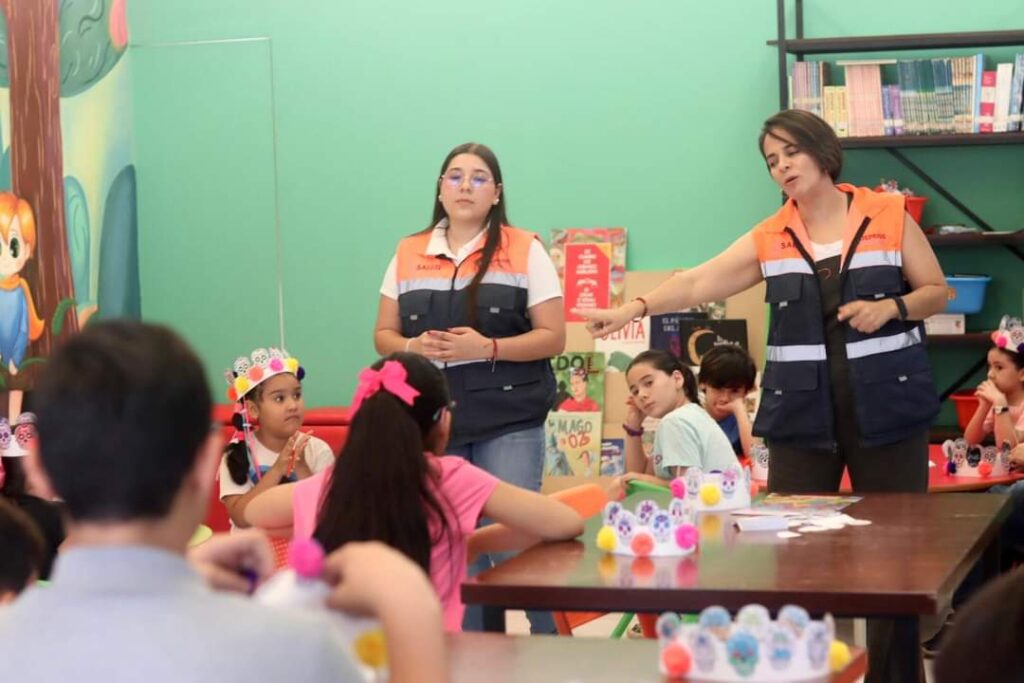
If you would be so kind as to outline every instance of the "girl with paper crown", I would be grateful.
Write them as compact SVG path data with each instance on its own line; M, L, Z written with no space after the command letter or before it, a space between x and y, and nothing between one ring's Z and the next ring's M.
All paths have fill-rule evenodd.
M226 448L220 467L220 499L225 504L234 527L249 526L245 521L245 508L256 495L283 482L304 479L329 467L334 462L334 455L327 443L301 430L305 409L301 383L305 373L298 360L277 348L255 350L247 357L239 357L225 374L229 384L228 398L236 403L235 424L236 433Z
M430 576L444 607L446 630L460 631L464 609L458 590L467 573L467 559L480 553L515 550L543 540L565 540L583 533L582 519L572 508L540 494L505 483L462 458L445 454L452 423L452 403L444 373L421 355L399 352L380 360L361 372L353 401L351 431L333 468L296 484L277 487L257 497L247 508L247 520L257 527L273 529L294 524L294 538L316 537L327 553L349 541L378 540L393 546L418 563ZM473 533L481 516L500 522Z
M1024 326L1019 319L1004 316L997 330L992 333L993 346L987 354L988 370L986 378L977 388L975 394L980 402L965 431L964 438L970 444L980 443L987 435L994 434L996 445L1001 447L1005 442L1013 449L1024 440Z

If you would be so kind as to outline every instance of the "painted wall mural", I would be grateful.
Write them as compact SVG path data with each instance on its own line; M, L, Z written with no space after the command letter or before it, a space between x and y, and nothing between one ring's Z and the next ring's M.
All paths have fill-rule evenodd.
M35 372L62 336L73 334L95 317L140 317L135 169L132 160L131 108L127 50L126 0L0 0L0 273L0 387L8 400L7 414L13 418L21 411L21 392L32 387Z

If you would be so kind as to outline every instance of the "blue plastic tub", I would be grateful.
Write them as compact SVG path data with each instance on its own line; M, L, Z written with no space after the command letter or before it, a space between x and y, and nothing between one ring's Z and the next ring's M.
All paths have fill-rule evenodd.
M980 311L984 304L986 288L992 277L987 276L960 275L946 276L947 284L950 290L945 313L954 313L972 314Z

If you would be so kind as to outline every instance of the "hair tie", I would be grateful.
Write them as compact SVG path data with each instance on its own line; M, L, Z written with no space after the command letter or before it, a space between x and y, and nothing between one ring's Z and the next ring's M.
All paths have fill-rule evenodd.
M412 406L416 397L421 393L407 382L407 369L398 361L390 360L384 362L380 370L366 368L360 372L358 385L353 396L351 410L353 415L357 412L363 401L383 389L408 405Z

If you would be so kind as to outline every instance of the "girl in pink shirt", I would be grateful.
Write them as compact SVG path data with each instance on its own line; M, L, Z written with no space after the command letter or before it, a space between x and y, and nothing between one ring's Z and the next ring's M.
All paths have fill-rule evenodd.
M460 631L464 607L458 594L471 555L520 549L539 541L571 539L583 532L583 520L574 510L557 501L501 481L459 457L433 455L444 452L451 426L450 397L445 377L439 369L421 355L401 352L392 354L362 372L352 405L353 416L349 436L333 469L297 483L276 487L254 498L246 508L246 518L252 525L273 529L293 524L295 538L314 536L328 553L349 541L380 540L402 551L427 571L443 604L446 630ZM476 530L477 521L484 516L503 524Z
M964 437L968 443L980 443L988 434L993 434L997 447L1007 443L1014 450L1024 439L1024 365L1024 326L1021 321L1005 315L998 329L992 334L993 344L987 355L988 372L985 380L978 387L975 394L979 400L978 408L965 430ZM1014 463L1018 466L1024 463Z

